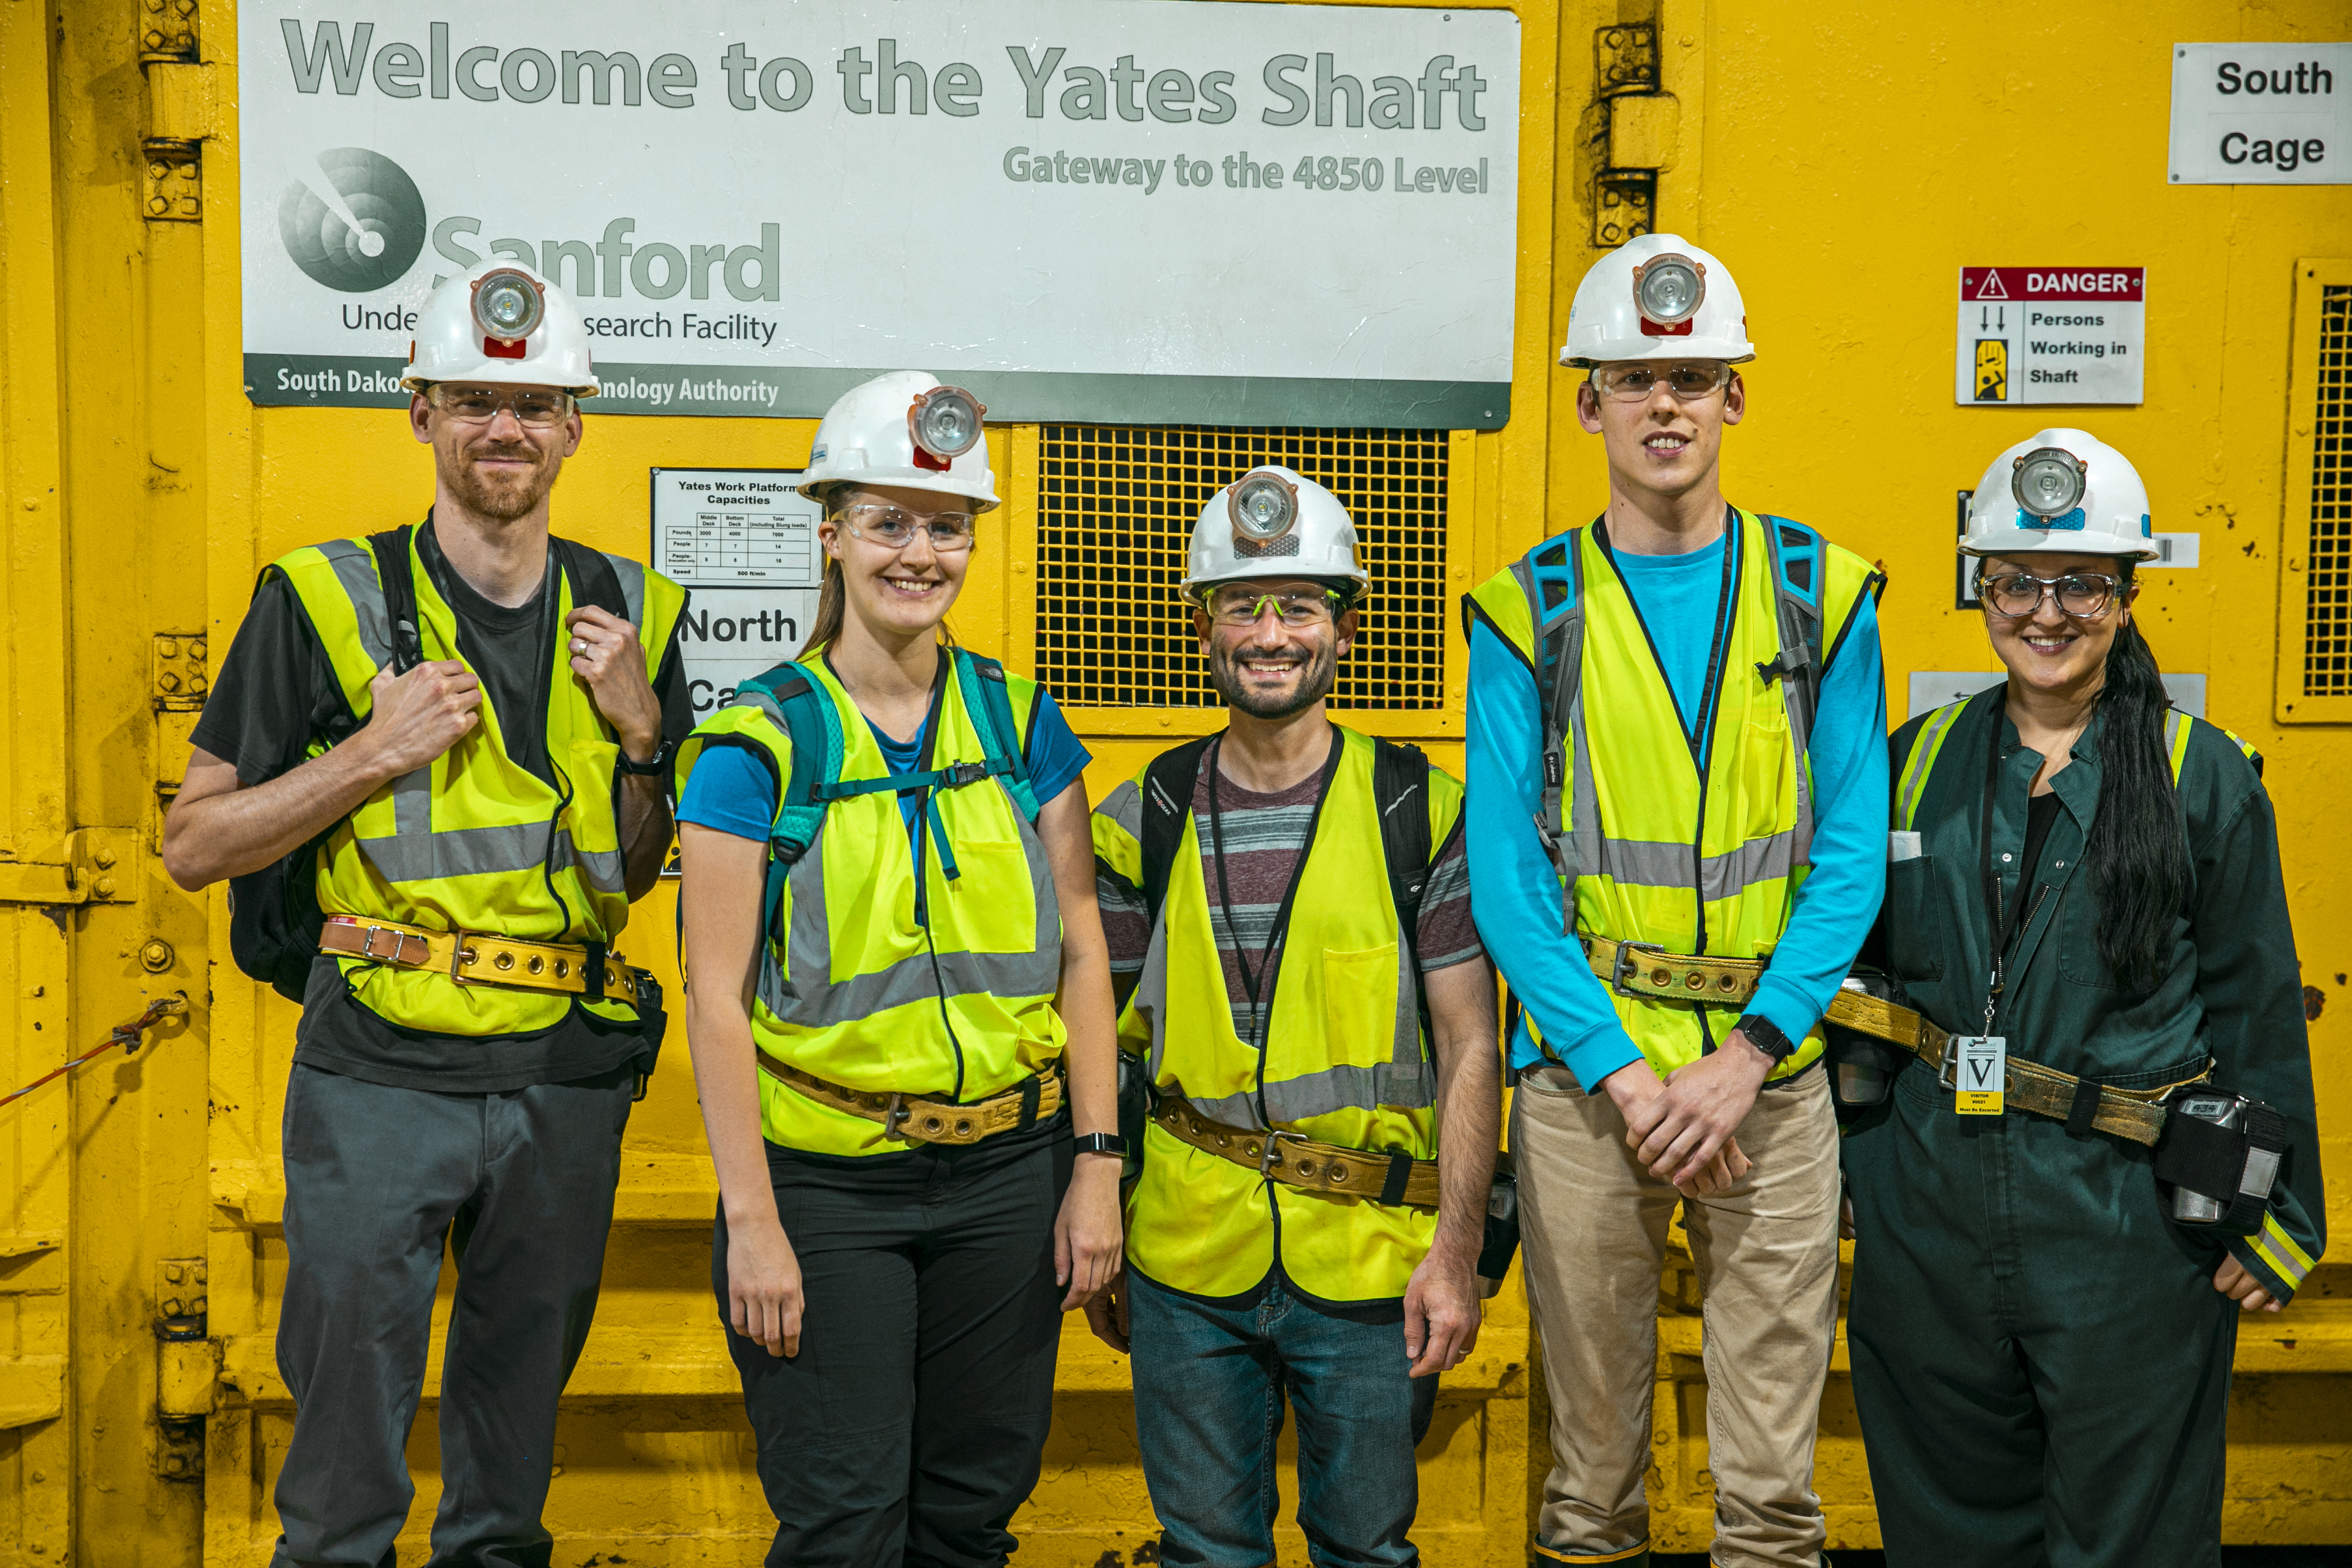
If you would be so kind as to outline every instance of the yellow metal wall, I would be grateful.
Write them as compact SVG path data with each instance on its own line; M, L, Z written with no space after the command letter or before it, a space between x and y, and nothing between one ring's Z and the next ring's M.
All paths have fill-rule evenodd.
M225 651L259 564L289 547L404 520L430 494L429 458L386 412L251 408L241 396L234 7L157 0L5 0L0 15L0 1089L44 1073L158 994L185 989L191 1016L0 1112L12 1209L0 1228L0 1559L30 1563L256 1564L276 1531L267 1497L292 1414L270 1348L283 1258L277 1135L294 1013L228 964L225 901L180 896L160 874L152 836L193 717L157 679L197 671L193 638ZM2051 411L2123 446L2148 479L2160 529L2203 532L2204 565L2148 578L2149 633L2168 668L2209 674L2209 710L2263 750L2286 843L2329 1153L2342 1169L2352 904L2327 871L2352 750L2343 727L2273 722L2282 581L2299 588L2298 534L2284 495L2294 261L2352 252L2352 206L2342 188L2167 188L2163 160L2172 42L2342 35L2345 9L2105 0L1936 10L1878 0L1798 10L1748 0L1528 0L1523 20L1521 248L1512 424L1453 439L1449 581L1464 589L1541 536L1597 510L1603 474L1550 359L1593 242L1592 178L1602 164L1657 169L1657 218L1737 268L1762 352L1726 468L1733 498L1805 519L1886 565L1889 696L1900 717L1908 670L1990 668L1975 619L1950 608L1952 493L2042 417L1951 406L1950 325L1960 264L2145 265L2149 270L2147 402L2130 410ZM711 1188L680 1038L633 1123L603 1310L563 1417L551 1516L562 1563L749 1563L766 1521L705 1280ZM2241 1342L2227 1521L2231 1540L2351 1541L2352 1307L2325 1264L2296 1307ZM1476 1360L1449 1381L1425 1454L1424 1547L1434 1564L1511 1560L1545 1462L1537 1346L1515 1285L1494 1305ZM1132 1562L1150 1531L1118 1361L1072 1332L1045 1481L1020 1523L1025 1562ZM648 466L798 466L814 431L806 421L596 418L559 492L559 527L607 549L643 550ZM1662 1546L1703 1550L1709 1510L1694 1289L1682 1268L1664 1279L1654 1498ZM1011 426L990 437L1011 488L956 618L963 637L1024 668L1031 651L1036 431ZM1837 1544L1876 1543L1858 1436L1842 1376L1825 1402L1820 1480ZM1097 795L1199 714L1087 711ZM1596 113L1596 32L1654 24L1663 91ZM1443 711L1372 721L1458 763L1460 659ZM631 952L674 976L668 891L641 905ZM405 1555L420 1558L436 1458L429 1401L412 1449L421 1489ZM168 1346L153 1331L163 1303L204 1296L204 1341Z

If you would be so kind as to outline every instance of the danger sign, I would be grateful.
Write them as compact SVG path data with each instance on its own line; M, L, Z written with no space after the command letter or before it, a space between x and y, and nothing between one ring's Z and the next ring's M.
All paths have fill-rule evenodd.
M2135 267L1963 267L1960 277L1956 356L1956 402L1972 405L2137 404L2143 400L2145 268Z

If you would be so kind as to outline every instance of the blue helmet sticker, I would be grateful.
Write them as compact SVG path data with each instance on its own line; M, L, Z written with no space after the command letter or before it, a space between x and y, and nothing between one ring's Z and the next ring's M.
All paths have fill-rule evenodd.
M2041 518L2020 508L2017 516L2017 526L2021 530L2081 531L2086 529L2086 516L2084 509L2079 506L2059 516Z

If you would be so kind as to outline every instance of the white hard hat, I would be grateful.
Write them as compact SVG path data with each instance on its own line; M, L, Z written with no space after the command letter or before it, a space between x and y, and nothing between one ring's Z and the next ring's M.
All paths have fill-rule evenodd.
M886 373L850 390L833 404L820 423L800 492L821 500L823 487L843 483L907 488L969 498L984 512L998 505L982 425L986 406L965 389L943 385L936 377L919 370Z
M438 382L556 386L583 397L598 394L586 328L576 305L564 291L526 265L499 258L481 262L435 288L420 314L403 386L415 393Z
M1970 498L1966 533L1958 546L1964 553L1981 556L2061 552L2158 559L2146 489L2133 465L2117 450L2080 429L2055 426L2004 449L1990 464Z
M1639 236L1601 258L1585 274L1573 299L1560 363L1581 368L1607 363L1647 359L1705 359L1738 364L1754 359L1756 351L1748 337L1744 302L1731 274L1716 258L1674 234Z
M1328 489L1285 467L1265 464L1213 494L1202 511L1192 538L1184 593L1197 603L1204 589L1223 582L1277 576L1345 580L1354 585L1350 597L1360 597L1370 577L1359 563L1357 531L1344 506Z

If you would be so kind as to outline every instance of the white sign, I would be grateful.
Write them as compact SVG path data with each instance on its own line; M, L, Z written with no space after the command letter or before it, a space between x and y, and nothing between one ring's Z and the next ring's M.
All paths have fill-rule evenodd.
M691 591L678 636L681 659L698 722L731 700L737 684L796 656L811 627L822 579L822 559L815 534L823 509L797 493L798 469L652 469L652 565Z
M493 256L526 262L578 298L604 388L594 412L816 416L844 390L886 369L920 368L973 390L1001 420L1497 427L1507 421L1517 251L1519 21L1509 10L1131 0L674 0L654 6L625 0L249 0L238 9L245 370L255 403L393 405L420 307L435 281Z
M2169 143L2170 182L2178 184L2352 184L2352 42L2320 43L2179 44L2174 47Z
M1979 406L2062 404L2137 404L2142 401L2145 334L2145 269L2137 267L1963 267L1960 275L1956 363L1956 402Z

